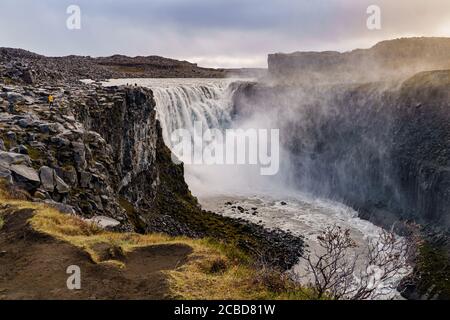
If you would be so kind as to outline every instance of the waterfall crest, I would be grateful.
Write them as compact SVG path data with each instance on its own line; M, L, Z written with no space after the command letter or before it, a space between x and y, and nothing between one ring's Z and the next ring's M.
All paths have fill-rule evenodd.
M223 129L229 126L231 122L232 103L232 99L233 90L226 81L218 81L208 84L187 85L161 86L152 87L157 107L157 117L160 121L162 127L164 140L169 147L173 146L170 137L172 132L177 129L186 129L193 134L194 128L194 122L198 121L202 123L203 128L213 129Z

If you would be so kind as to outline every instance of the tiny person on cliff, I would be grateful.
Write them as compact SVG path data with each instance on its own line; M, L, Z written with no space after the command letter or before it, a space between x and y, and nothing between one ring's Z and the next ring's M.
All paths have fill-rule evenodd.
M48 98L49 108L52 108L53 107L54 99L53 95L49 95Z

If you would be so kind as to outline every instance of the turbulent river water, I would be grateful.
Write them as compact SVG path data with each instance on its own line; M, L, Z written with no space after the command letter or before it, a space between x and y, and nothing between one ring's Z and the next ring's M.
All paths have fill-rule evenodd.
M358 213L351 208L340 203L299 192L285 184L282 176L272 177L268 176L264 177L251 165L216 165L198 164L196 165L185 165L185 178L193 193L199 200L204 208L225 216L240 218L271 228L278 228L296 235L304 236L311 251L318 249L317 236L328 226L337 225L350 230L353 238L362 249L369 240L378 238L380 228L367 221L358 218ZM237 86L231 85L237 79L122 79L108 81L105 85L116 85L135 84L152 89L157 106L157 116L161 123L164 139L167 145L172 148L171 133L178 128L186 129L190 132L194 132L194 123L200 121L204 127L223 130L227 128L233 128L233 89ZM384 297L398 297L396 290L389 290ZM304 266L300 263L292 271L300 273ZM280 167L283 167L283 157L280 157ZM379 290L386 290L388 283L384 285ZM357 254L359 249L354 249Z

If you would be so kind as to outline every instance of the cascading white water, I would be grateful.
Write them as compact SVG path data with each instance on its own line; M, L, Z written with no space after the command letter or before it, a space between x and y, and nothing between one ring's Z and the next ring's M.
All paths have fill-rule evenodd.
M148 84L152 88L157 106L157 116L162 124L163 136L166 144L172 147L172 142L169 135L175 130L181 128L188 129L193 135L194 127L193 129L194 122L199 121L204 128L223 128L228 127L231 121L231 110L232 106L231 101L232 91L229 86L229 81L223 81L211 80L208 84L204 83L198 83L193 80L183 81L182 85L178 79L178 85L172 85L160 86Z
M204 208L229 217L240 218L263 225L268 228L278 228L291 233L304 236L311 249L317 248L317 237L326 226L338 225L345 229L350 229L352 236L359 244L364 245L368 239L376 239L381 229L367 221L359 219L357 212L345 205L299 193L278 181L275 177L262 179L258 173L247 166L243 168L232 166L187 165L185 170L186 180L193 192L199 199ZM165 143L172 148L171 133L177 129L188 129L193 135L195 122L200 121L204 128L225 129L233 126L232 111L233 79L120 79L109 81L106 85L122 85L132 83L152 89L157 107L157 116L161 123ZM250 214L235 210L224 204L230 202L245 208L257 208L258 213ZM263 116L249 121L251 125L264 125L267 129L267 123ZM398 297L398 293L391 289L387 294L386 289L391 283L385 283L386 287L380 288L386 295L383 297ZM300 270L300 265L293 269Z

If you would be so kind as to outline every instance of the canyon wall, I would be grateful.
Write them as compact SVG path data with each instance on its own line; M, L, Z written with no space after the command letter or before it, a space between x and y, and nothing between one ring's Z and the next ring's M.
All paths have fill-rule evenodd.
M361 215L380 224L389 225L399 220L409 219L426 224L450 228L450 95L450 71L436 71L419 73L405 81L394 83L380 83L303 86L269 85L248 83L240 86L234 98L235 117L247 118L261 114L273 119L271 126L280 130L282 148L287 151L281 161L281 167L286 169L285 175L293 187L313 194L346 202L359 210Z

